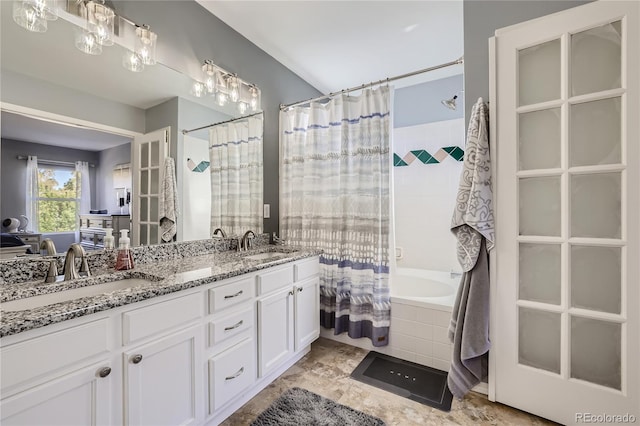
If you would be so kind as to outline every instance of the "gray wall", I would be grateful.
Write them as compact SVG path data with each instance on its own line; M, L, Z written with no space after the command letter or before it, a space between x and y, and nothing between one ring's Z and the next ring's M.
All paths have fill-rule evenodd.
M57 147L27 142L2 139L0 149L0 182L1 186L0 205L0 218L15 217L25 214L26 192L26 160L17 160L17 155L35 155L42 159L73 162L78 161L87 161L97 166L99 162L98 152L80 150ZM43 235L52 238L58 251L66 249L75 239L74 233L60 233L62 234ZM95 206L96 194L96 167L90 169L92 200L92 207Z
M575 0L565 1L555 0L551 1L543 0L498 1L476 0L464 0L463 10L464 28L464 78L465 100L465 117L468 122L472 106L479 97L483 97L486 102L489 98L489 74L488 39L494 35L496 29L522 22L588 3L591 1Z
M144 133L144 110L121 103L94 96L90 94L10 71L3 70L0 82L0 90L2 94L2 101L9 103L76 118L111 126L127 130Z
M454 119L463 117L464 108L462 92L463 86L463 74L431 81L395 90L393 111L394 117L394 127L398 128ZM457 94L457 110L451 110L443 106L440 101L451 98Z
M96 202L94 206L95 209L107 209L110 214L120 214L120 208L116 200L116 196L113 184L113 170L114 166L131 162L131 144L129 143L104 150L99 152L99 166L97 174L97 193Z
M262 106L265 114L264 135L264 173L265 181L264 202L271 204L271 219L265 220L265 232L277 231L278 227L278 201L279 163L278 151L279 105L317 96L321 93L307 83L194 1L190 0L180 1L120 1L114 2L117 13L124 15L137 22L147 24L158 33L158 47L157 54L160 61L181 70L184 66L195 72L204 59L213 59L216 64L239 75L242 79L257 84L262 92Z

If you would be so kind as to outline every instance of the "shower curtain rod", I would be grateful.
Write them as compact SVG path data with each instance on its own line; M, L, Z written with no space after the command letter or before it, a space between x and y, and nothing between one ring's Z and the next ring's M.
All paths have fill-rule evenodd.
M249 118L263 113L262 111L256 113L245 116L239 117L224 121L215 123L208 125L188 130L184 129L185 130L182 130L183 135L196 131L224 124L232 122Z
M377 85L401 79L447 67L464 63L464 56L462 56L456 60L427 68L408 73L366 84L331 93L314 98L286 105L282 104L280 106L280 110L285 110L292 107L303 105L320 100L330 98L336 95L341 94L350 93L350 92L363 89Z
M75 167L75 163L74 162L70 162L53 160L49 160L38 158L38 164L49 165L53 165L71 167ZM29 156L23 155L18 155L16 158L19 160L27 160ZM89 163L89 167L95 167L95 164Z

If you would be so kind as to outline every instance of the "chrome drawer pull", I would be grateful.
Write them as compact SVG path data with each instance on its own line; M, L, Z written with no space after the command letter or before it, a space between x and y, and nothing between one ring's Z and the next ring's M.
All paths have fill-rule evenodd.
M243 324L243 320L240 320L239 322L232 326L226 327L225 326L224 331L229 331L235 329L239 327Z
M237 297L243 294L243 290L241 290L236 293L232 295L226 295L225 294L224 299L228 299Z
M240 370L231 376L226 377L225 379L226 381L235 379L236 378L243 374L244 370L244 367L241 367Z

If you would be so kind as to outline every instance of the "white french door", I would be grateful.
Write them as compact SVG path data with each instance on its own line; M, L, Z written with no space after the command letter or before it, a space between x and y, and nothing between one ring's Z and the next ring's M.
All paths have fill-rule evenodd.
M497 102L495 152L496 164L496 247L495 291L491 332L496 401L566 424L586 423L589 415L601 415L605 423L622 419L608 416L633 416L640 422L640 250L640 187L639 84L639 1L599 1L496 31L495 52Z
M135 137L132 146L132 152L134 175L132 209L132 232L131 241L134 246L158 244L162 241L159 229L159 207L161 182L164 177L162 167L165 159L169 154L169 144L170 126L144 135Z

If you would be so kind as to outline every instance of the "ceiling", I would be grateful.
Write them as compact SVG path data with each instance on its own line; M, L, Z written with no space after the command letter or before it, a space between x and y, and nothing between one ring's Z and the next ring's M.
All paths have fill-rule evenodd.
M313 86L325 94L456 60L463 55L463 0L421 1L293 1L244 1L196 0L201 5ZM402 87L463 73L462 64L394 82L395 87Z
M2 111L0 119L2 138L62 147L80 149L88 151L101 151L116 146L131 142L131 139L126 137L84 128L47 121Z

